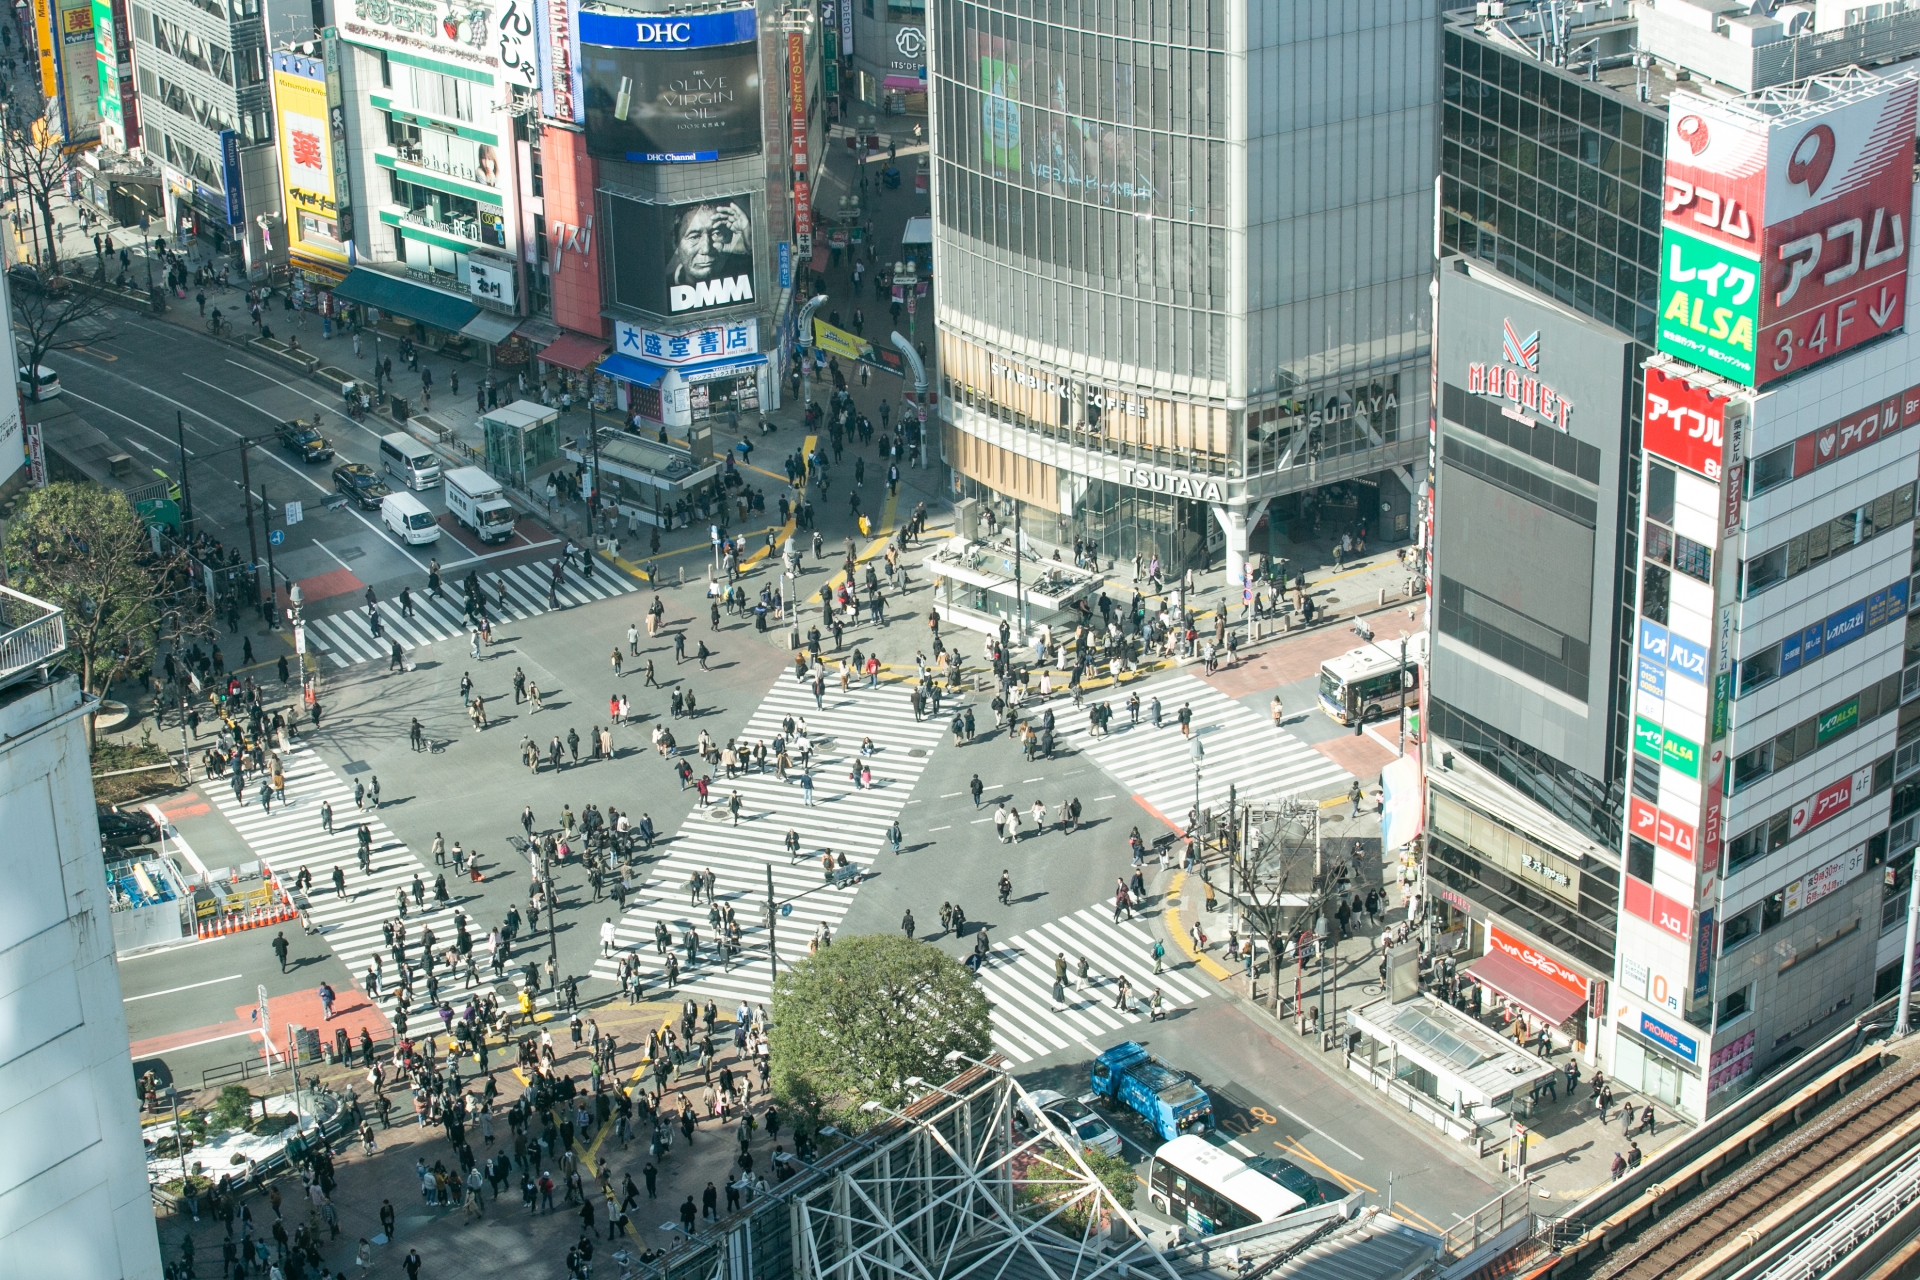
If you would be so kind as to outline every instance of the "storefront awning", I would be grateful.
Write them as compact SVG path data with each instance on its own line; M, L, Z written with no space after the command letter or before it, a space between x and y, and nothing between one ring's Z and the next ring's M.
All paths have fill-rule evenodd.
M581 373L593 366L606 351L608 345L605 340L569 333L564 333L539 352L536 360Z
M384 273L356 266L334 290L337 299L379 309L450 332L459 332L480 310L475 304L456 295Z
M513 334L520 323L520 317L481 310L459 331L463 336L472 338L489 345L498 344Z
M678 372L685 383L694 384L710 382L739 376L768 363L766 355L761 352L749 355L679 367Z
M1502 951L1491 951L1460 971L1466 976L1500 995L1512 1000L1531 1013L1557 1027L1571 1018L1586 1002L1583 996L1540 974L1525 964Z
M598 371L611 377L647 388L656 388L668 371L660 366L615 353L598 363Z

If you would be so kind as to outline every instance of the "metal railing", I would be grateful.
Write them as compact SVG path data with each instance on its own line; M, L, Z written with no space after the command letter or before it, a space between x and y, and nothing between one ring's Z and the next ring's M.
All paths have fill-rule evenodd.
M1528 1180L1507 1190L1443 1232L1444 1246L1447 1256L1462 1259L1515 1224L1531 1217L1531 1186L1533 1179Z
M57 607L7 587L0 585L0 688L12 684L37 668L54 660L66 649L63 612Z

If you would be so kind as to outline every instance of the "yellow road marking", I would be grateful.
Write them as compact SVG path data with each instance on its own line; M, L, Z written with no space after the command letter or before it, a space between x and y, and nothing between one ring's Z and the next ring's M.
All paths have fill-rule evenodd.
M1188 935L1182 927L1179 908L1172 905L1172 900L1179 895L1186 876L1185 871L1175 871L1170 881L1164 898L1163 917L1168 923L1168 929L1180 950L1195 964L1215 979L1224 980L1231 976L1230 972L1207 955L1199 953L1195 950Z

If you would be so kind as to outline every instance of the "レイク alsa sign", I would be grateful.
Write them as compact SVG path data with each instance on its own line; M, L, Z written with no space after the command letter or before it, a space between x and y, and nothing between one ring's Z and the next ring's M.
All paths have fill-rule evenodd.
M1666 147L1658 348L1744 385L1759 387L1903 326L1915 116L1920 87L1914 80L1867 82L1822 77L1823 97L1784 109L1743 100L1716 101L1682 91L1671 96Z
M1510 319L1503 320L1503 341L1500 361L1491 363L1469 362L1465 386L1469 393L1501 398L1509 402L1501 411L1505 415L1531 427L1545 425L1566 433L1574 404L1539 378L1539 330L1521 337Z

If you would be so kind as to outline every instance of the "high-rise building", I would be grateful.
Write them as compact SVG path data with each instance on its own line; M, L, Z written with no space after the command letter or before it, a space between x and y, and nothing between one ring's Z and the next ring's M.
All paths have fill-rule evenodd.
M127 6L139 103L139 141L146 155L160 166L164 188L164 229L184 238L197 238L218 252L239 254L248 269L265 268L273 251L270 226L280 218L280 183L272 113L267 36L259 0L198 4L185 0L129 0Z
M1407 538L1426 402L1438 27L1430 7L1220 0L1163 7L935 0L928 13L933 83L934 314L901 317L938 340L940 449L956 495L975 497L1047 542L1089 546L1106 559L1159 558L1164 574L1222 566L1237 583L1249 549L1287 555L1270 537L1288 519L1366 531L1377 539Z
M1731 3L1482 6L1448 16L1445 30L1433 450L1431 664L1427 692L1430 900L1478 984L1602 1065L1619 1084L1698 1121L1898 981L1920 750L1906 746L1920 674L1907 620L1920 449L1920 341L1904 329L1913 186L1915 76L1893 63L1920 50L1905 17L1854 23L1859 41L1821 39L1809 5L1768 17ZM1828 65L1840 45L1886 58L1879 69Z
M68 675L46 673L66 648L62 611L0 586L0 825L8 834L8 887L0 908L0 1067L0 1138L10 1155L0 1182L0 1237L14 1256L49 1274L159 1280L162 1270L142 1142L94 808L86 716L99 705Z

